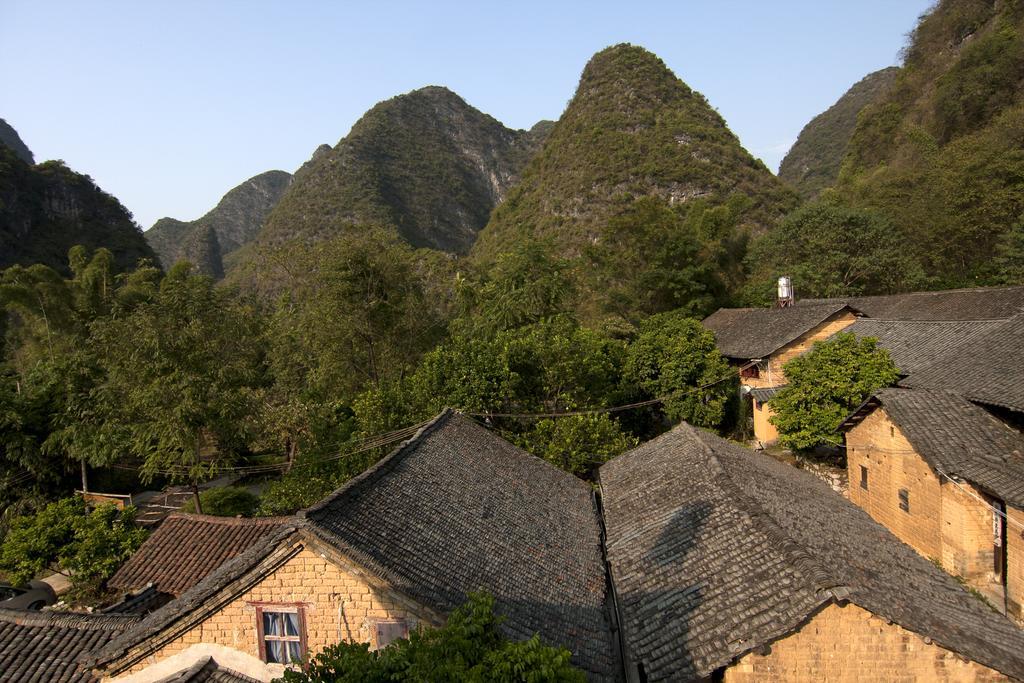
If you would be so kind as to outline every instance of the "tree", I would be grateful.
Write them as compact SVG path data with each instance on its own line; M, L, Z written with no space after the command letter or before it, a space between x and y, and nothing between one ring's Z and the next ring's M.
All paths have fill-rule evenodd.
M713 334L682 310L655 315L641 323L638 336L628 347L623 373L623 383L639 388L644 396L649 398L666 397L662 404L665 415L672 421L684 420L696 426L718 427L724 418L726 405L735 388L735 375L717 349Z
M652 197L644 197L633 203L628 210L610 220L602 232L601 240L588 251L597 281L597 291L602 292L603 309L633 326L650 315L682 308L691 316L702 316L713 310L714 303L722 298L725 290L715 267L716 250L706 245L700 232L701 217L695 216L689 221L665 201ZM720 235L708 235L709 243L716 243ZM708 227L713 223L709 219L704 227Z
M216 288L208 277L190 274L190 265L182 263L174 267L162 281L154 300L138 304L132 311L92 325L91 343L107 379L91 394L102 412L99 424L113 443L124 443L130 454L142 460L141 474L144 482L163 472L172 480L191 483L198 512L202 510L198 495L198 483L215 475L223 465L230 463L245 442L248 416L254 411L254 393L263 380L260 318L255 312Z
M771 407L774 413L770 421L779 428L780 444L797 449L806 449L836 441L835 430L850 413L877 390L894 384L900 375L885 349L879 348L875 338L858 339L853 333L841 333L829 340L816 342L810 351L789 361L784 367L787 384L772 398Z
M554 465L583 479L594 480L597 468L605 462L637 445L637 439L624 433L618 422L606 413L598 413L542 419L520 439L521 446L526 450L546 460Z
M117 509L113 504L102 505L89 512L81 498L74 497L51 503L34 515L18 517L13 520L0 548L0 568L14 584L24 584L49 567L69 573L75 592L80 596L95 595L110 576L142 543L148 533L134 525L134 508Z
M1024 220L1020 220L1013 225L1002 237L997 247L997 255L995 263L997 273L995 278L1000 284L1015 285L1024 284Z
M755 302L772 290L773 279L783 275L791 276L799 294L804 297L834 297L891 293L911 290L924 283L923 271L901 230L882 214L869 210L848 208L825 200L808 204L789 215L779 226L754 243L746 261L753 275L745 298ZM759 297L748 291L756 288L762 290Z
M524 642L509 641L498 631L502 619L493 613L493 598L484 594L473 594L467 603L454 610L443 627L419 629L410 633L409 638L396 641L379 650L371 651L366 643L342 643L329 647L314 657L305 670L286 670L281 680L286 683L381 683L392 681L454 681L506 683L529 682L533 683L562 682L583 683L586 679L582 671L571 666L569 650L544 645L536 635Z

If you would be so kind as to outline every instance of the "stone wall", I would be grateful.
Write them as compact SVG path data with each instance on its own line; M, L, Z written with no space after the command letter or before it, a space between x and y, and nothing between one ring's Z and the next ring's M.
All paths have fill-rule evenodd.
M128 670L128 674L139 672L165 659L182 653L199 644L223 646L258 659L260 655L257 625L257 604L269 610L272 605L299 605L303 608L308 651L314 654L339 641L367 642L374 646L374 620L406 619L412 629L421 623L432 624L428 611L417 607L393 592L373 587L353 570L348 570L304 547L300 552L243 594L196 626ZM264 672L242 672L263 680ZM267 671L275 674L275 665L267 665Z
M1000 673L976 663L964 660L957 655L936 645L927 643L918 635L886 621L855 605L839 606L835 604L827 606L797 632L772 644L767 654L749 653L724 672L726 683L748 683L767 681L820 681L862 683L901 681L980 682L1010 680Z

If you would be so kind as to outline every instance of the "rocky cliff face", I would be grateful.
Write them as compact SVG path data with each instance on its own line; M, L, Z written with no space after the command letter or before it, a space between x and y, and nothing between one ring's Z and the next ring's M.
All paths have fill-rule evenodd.
M297 173L295 181L271 214L257 242L267 247L300 237L307 240L325 239L364 224L391 226L410 244L455 253L467 253L492 212L518 177L523 166L545 137L543 124L529 132L512 130L472 107L454 93L442 87L427 87L381 102L364 115L332 150L318 150L312 160Z
M0 118L0 143L10 148L23 161L27 164L32 165L35 163L33 153L22 140L16 130L4 120Z
M744 226L754 234L763 231L780 214L795 203L795 196L743 147L705 98L677 78L658 57L637 46L619 45L596 54L586 66L572 101L524 172L522 180L495 211L473 250L474 259L485 262L526 238L551 239L563 255L575 256L598 238L602 227L625 212L640 198L654 197L681 209L697 199L713 204L725 202L731 195L744 195L749 205L743 216Z
M893 83L899 71L898 67L889 67L870 74L854 85L826 111L813 118L802 130L797 140L780 164L779 177L793 186L804 199L810 199L818 195L822 190L835 184L860 112L867 106L878 100Z
M105 247L113 252L117 266L122 269L134 267L140 258L156 258L131 215L115 198L99 189L88 176L74 172L59 161L49 161L33 166L26 163L9 147L0 144L0 269L16 264L28 265L40 262L67 273L67 254L71 247L80 244L90 249Z
M291 181L291 174L274 170L251 178L229 191L212 210L196 221L186 222L170 218L161 218L144 234L166 269L181 259L190 261L202 272L217 278L223 277L224 269L223 258L253 240L268 215L284 193Z

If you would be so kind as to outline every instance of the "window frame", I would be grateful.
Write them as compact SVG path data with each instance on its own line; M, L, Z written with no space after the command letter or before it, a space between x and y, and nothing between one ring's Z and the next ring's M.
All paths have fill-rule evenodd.
M382 649L399 639L408 639L412 629L412 625L409 619L405 618L374 618L368 620L372 629L372 641L373 649L378 650ZM378 634L378 627L385 624L390 625L402 625L404 628L404 635L393 638L386 643L381 644Z
M255 608L258 646L260 660L268 664L281 664L285 666L290 666L295 662L269 662L267 655L267 635L264 631L264 613L279 613L298 614L298 629L299 633L297 637L289 636L278 637L270 636L271 640L284 643L299 642L300 655L303 662L308 654L307 632L305 612L305 605L301 603L252 603Z
M898 496L899 506L901 510L909 514L910 512L909 490L904 488L898 489Z
M860 488L866 491L869 491L869 471L866 465L860 464Z

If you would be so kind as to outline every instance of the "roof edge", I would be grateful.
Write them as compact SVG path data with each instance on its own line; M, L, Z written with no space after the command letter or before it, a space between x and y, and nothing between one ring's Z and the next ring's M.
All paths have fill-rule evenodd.
M301 519L307 519L311 513L316 513L351 490L379 476L389 467L406 455L413 445L417 444L436 429L444 424L457 412L453 408L447 407L421 427L410 437L402 442L383 458L363 472L346 482L340 487L318 502L297 512L296 516Z

